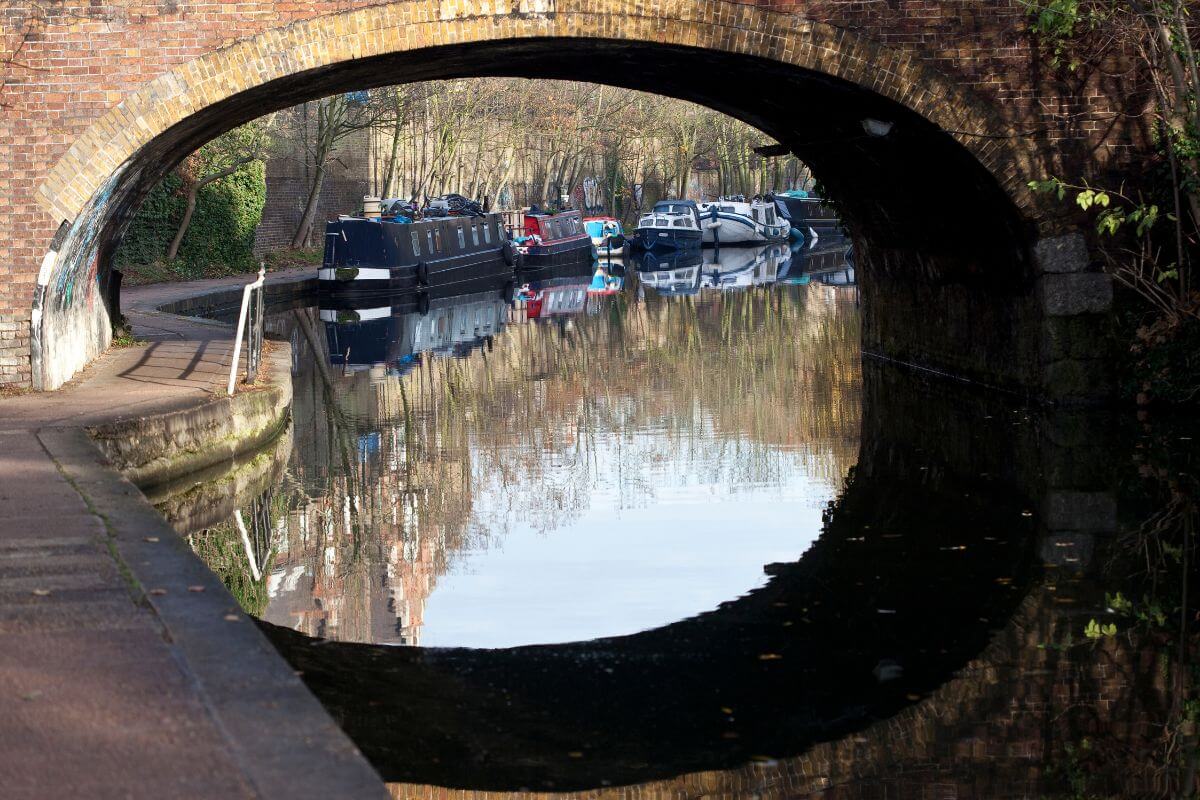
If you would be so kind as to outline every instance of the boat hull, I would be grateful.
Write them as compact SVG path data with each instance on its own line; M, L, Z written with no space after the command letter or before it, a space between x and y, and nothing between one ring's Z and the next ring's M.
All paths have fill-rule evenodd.
M643 250L688 250L700 247L703 241L703 235L701 231L697 230L682 229L678 230L657 228L638 228L632 243L637 248Z
M503 235L502 220L495 214L482 217L437 219L408 224L344 217L326 224L324 261L318 271L318 286L323 293L361 296L384 293L390 294L449 289L462 292L473 290L473 285L507 275L512 276L516 259L512 246Z
M318 286L322 293L346 296L363 296L425 291L450 292L475 292L477 286L493 283L498 279L514 276L514 268L506 263L499 250L492 252L471 254L417 264L398 265L390 267L322 267L318 272Z
M529 272L578 265L590 266L594 259L593 247L589 237L580 237L574 239L546 244L529 246L522 255L520 268L522 272Z

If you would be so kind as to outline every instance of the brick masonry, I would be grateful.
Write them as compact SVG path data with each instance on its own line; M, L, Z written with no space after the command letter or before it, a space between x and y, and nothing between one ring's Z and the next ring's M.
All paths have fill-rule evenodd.
M1069 93L1049 77L1032 46L1020 0L897 0L888 3L847 0L443 0L213 3L187 0L163 3L113 0L91 4L13 2L0 11L4 80L0 93L0 226L11 233L0 249L0 322L18 324L19 335L0 345L0 381L54 387L107 345L107 319L97 295L107 267L94 257L117 226L114 209L137 201L121 193L131 184L178 158L207 135L179 123L267 82L373 55L441 45L552 37L646 41L748 55L833 75L900 103L953 134L1032 219L1042 218L1023 187L1026 180L1049 172L1096 173L1139 141L1138 132L1109 124L1111 108L1091 78ZM64 221L74 226L66 246L43 272L47 290L35 298L35 282L55 232ZM33 307L46 309L31 337L29 327ZM259 103L239 115L267 110Z
M304 210L309 188L304 153L297 148L282 149L269 157L266 168L266 201L261 221L256 231L254 253L259 256L270 251L289 247ZM340 214L354 213L362 203L363 196L369 193L369 154L366 131L350 135L339 142L329 161L317 208L314 242L319 242L322 226L321 221L335 218Z

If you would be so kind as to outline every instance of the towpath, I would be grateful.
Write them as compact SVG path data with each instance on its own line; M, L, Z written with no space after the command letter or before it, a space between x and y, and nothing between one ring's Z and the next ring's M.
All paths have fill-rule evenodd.
M230 327L154 311L164 303L244 285L246 277L127 289L124 306L136 336L147 344L110 350L61 390L0 399L0 785L4 798L319 798L388 796L376 774L212 574L129 482L107 464L83 429L87 426L191 409L217 400L229 372ZM268 282L295 281L310 269L268 275Z

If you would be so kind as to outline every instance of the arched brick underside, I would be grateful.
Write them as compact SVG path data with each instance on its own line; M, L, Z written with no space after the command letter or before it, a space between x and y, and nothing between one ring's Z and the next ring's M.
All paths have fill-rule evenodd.
M890 99L949 132L991 172L1020 206L1028 200L1023 184L1033 172L1033 150L1011 132L982 100L909 54L877 45L852 33L791 14L723 0L658 3L630 0L420 0L389 4L315 19L268 32L194 60L156 79L128 97L78 139L51 172L38 194L56 215L69 221L80 213L108 178L155 138L199 111L275 80L384 55L441 46L547 38L649 42L757 57L837 78ZM387 75L381 82L393 82L405 76Z
M267 111L346 89L425 79L489 75L575 78L647 90L701 102L759 126L806 160L841 206L879 278L879 309L891 324L868 324L866 344L906 360L949 366L957 374L1038 392L1038 337L1025 329L1037 323L1028 253L1037 215L1024 184L1036 171L1032 145L1011 135L987 103L911 55L802 17L722 0L653 3L634 0L414 0L323 17L273 30L186 63L132 94L84 133L57 164L37 194L63 226L39 276L31 345L35 382L48 389L60 384L107 345L107 255L144 194L185 155L211 137ZM943 345L912 332L930 321L928 307L948 303L941 316ZM864 117L895 122L892 133L881 139L863 132ZM885 298L907 293L903 308ZM933 286L931 296L912 289Z

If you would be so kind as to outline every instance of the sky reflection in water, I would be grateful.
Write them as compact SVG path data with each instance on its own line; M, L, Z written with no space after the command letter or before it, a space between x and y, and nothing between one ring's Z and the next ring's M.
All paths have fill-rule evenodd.
M437 301L427 316L399 309L365 322L313 309L278 314L275 325L291 332L297 355L296 445L290 471L305 489L288 499L287 535L273 557L264 620L333 639L433 646L505 647L629 634L702 613L765 583L764 564L796 561L820 532L822 508L836 496L857 448L858 333L853 287L772 284L738 285L735 292L703 287L689 297L665 296L630 281L620 296L585 296L590 273L533 283L547 298L535 320L527 307L505 305L496 293ZM354 364L354 352L371 353L369 360Z

